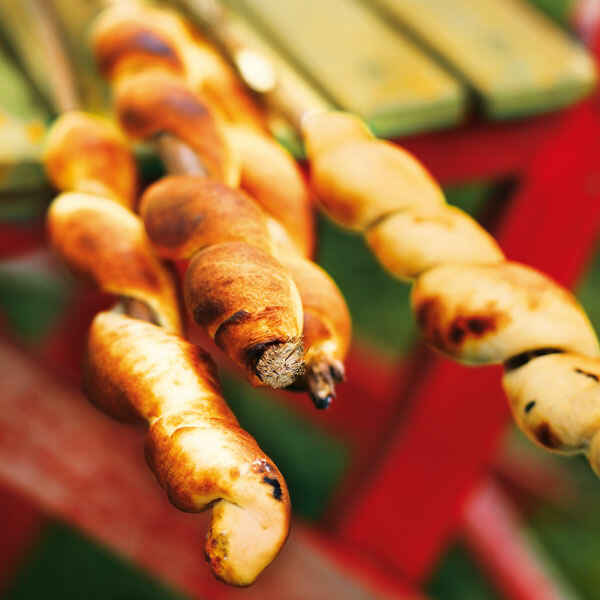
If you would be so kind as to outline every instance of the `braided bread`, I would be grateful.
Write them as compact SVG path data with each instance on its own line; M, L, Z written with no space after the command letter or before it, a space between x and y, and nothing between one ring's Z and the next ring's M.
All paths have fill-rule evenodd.
M48 209L47 224L51 243L73 270L91 279L103 290L121 297L139 315L146 311L146 318L177 334L181 329L176 291L170 275L155 257L141 221L124 206L133 206L137 178L134 160L123 138L110 122L82 113L66 113L55 122L50 130L45 151L45 159L49 177L56 186L69 191L58 196Z
M338 224L363 233L374 255L393 276L414 281L411 302L427 343L454 359L469 364L504 364L503 384L516 422L533 441L553 451L586 453L595 471L600 474L600 351L596 334L574 296L531 267L507 261L492 237L465 213L446 204L442 192L419 162L405 151L389 143L375 139L361 120L348 114L320 112L305 115L302 128L311 167L312 182L323 210Z
M173 504L182 511L197 512L212 507L212 522L207 534L205 547L206 559L217 577L228 583L241 586L250 584L273 559L285 541L289 529L290 501L287 487L281 474L248 433L242 430L221 396L215 365L204 351L153 325L121 315L105 312L96 316L90 331L85 386L88 395L92 401L111 416L124 420L144 420L149 426L146 453L148 463Z
M198 148L192 143L197 136L191 123L182 136L182 128L174 129L173 123L168 127L155 120L155 127L161 126L190 144L209 166L216 148L227 147L237 158L241 185L268 213L281 222L305 256L310 256L314 248L314 227L312 207L306 184L296 164L287 151L265 134L259 112L228 64L221 57L218 52L180 17L169 10L152 8L134 3L121 3L106 10L95 23L93 34L94 49L101 71L113 82L126 80L128 76L148 70L160 70L185 79L193 92L198 93L203 102L218 119L220 129L227 139L227 143L211 141ZM236 184L235 177L230 177L226 182L232 185Z
M277 341L285 343L290 324L281 320L281 311L278 306L289 294L289 276L274 259L287 269L298 286L304 314L304 338L308 350L304 358L309 388L316 405L320 408L327 407L333 395L333 382L343 377L342 361L348 349L351 328L348 310L338 289L330 278L319 267L302 256L281 225L265 215L258 205L246 194L206 178L177 176L164 178L149 188L142 197L140 211L150 238L160 256L176 260L191 259L184 287L185 301L196 322L205 327L218 345L239 362L247 364L255 360L256 350ZM234 252L248 259L242 269L237 264L234 278L229 258ZM243 294L245 298L244 309L239 309L236 296ZM281 376L262 368L264 381L267 377ZM278 276L270 281L273 272ZM271 283L261 285L263 280Z

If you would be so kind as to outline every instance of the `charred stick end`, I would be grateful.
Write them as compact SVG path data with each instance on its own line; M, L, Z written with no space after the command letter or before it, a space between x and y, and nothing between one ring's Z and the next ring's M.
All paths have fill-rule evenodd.
M149 322L156 325L160 325L159 321L155 313L149 305L142 301L131 297L123 296L117 304L113 306L113 311L118 313L125 314L133 318Z
M261 381L272 388L284 388L293 383L304 372L303 351L302 341L296 342L273 342L255 345L248 352L249 362L253 370Z
M321 410L328 408L333 400L336 396L335 387L335 383L343 381L345 376L344 365L339 361L330 361L322 358L312 362L307 366L305 379L309 394L316 408Z

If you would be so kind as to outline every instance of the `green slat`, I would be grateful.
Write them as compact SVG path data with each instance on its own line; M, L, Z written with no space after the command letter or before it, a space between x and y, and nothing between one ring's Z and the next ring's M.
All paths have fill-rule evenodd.
M292 62L300 67L339 107L360 114L378 135L389 136L455 124L460 121L465 109L465 99L461 85L406 38L392 29L357 0L285 0L227 0L233 8L245 14L270 35L274 41L289 57Z
M492 118L504 118L552 110L572 103L590 91L595 83L594 63L584 50L540 11L523 0L417 0L370 0L400 24L411 31L463 76L481 96L485 113Z
M7 56L0 49L0 192L30 189L36 189L44 185L45 179L39 160L43 140L49 115L30 88L28 83Z

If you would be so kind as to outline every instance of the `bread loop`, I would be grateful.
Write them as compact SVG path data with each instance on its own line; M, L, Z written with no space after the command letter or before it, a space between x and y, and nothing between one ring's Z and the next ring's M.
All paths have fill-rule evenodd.
M239 181L239 166L219 125L207 107L196 94L189 89L179 78L160 71L145 71L125 78L116 86L116 109L121 125L128 135L134 138L144 140L163 133L171 134L190 146L200 157L208 175L235 187Z
M392 214L383 218L365 231L365 238L371 250L388 272L400 279L411 281L423 273L439 265L452 262L461 263L488 264L498 263L504 260L504 256L493 237L460 209L450 206L444 206L427 209L419 207Z
M47 215L47 223L51 243L73 270L90 279L102 290L115 295L140 301L151 309L153 321L170 331L177 333L181 331L176 294L172 279L155 256L140 219L116 202L91 194L68 192L57 197L51 205Z
M132 210L134 206L137 189L137 170L135 161L121 132L109 120L78 111L72 111L62 115L53 123L46 140L43 158L45 168L49 178L55 187L61 190L88 192L108 197Z

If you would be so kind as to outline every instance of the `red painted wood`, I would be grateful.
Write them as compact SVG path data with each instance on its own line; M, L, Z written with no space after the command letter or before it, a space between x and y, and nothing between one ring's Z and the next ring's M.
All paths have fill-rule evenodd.
M488 179L510 175L518 176L523 175L540 145L554 130L560 122L561 114L557 113L507 122L485 123L477 121L457 129L429 133L397 139L400 144L420 159L436 180L445 185L480 179Z
M469 369L440 359L438 365L417 393L414 410L388 443L386 458L340 520L339 532L354 543L360 544L411 578L420 579L425 576L450 535L455 531L465 499L487 469L509 415L499 384L499 368ZM540 268L564 284L572 285L581 271L596 241L600 225L600 163L600 116L594 99L569 112L564 118L558 131L540 150L501 230L500 240L508 256Z
M0 259L4 259L26 253L43 245L45 241L45 228L43 220L35 220L31 222L21 223L0 223Z
M37 539L44 521L45 517L34 504L8 488L2 487L0 493L1 534L0 539L0 594L4 591L11 580L14 570L26 556L28 552Z
M557 570L550 567L549 559L542 554L541 547L537 546L533 538L525 533L524 526L509 500L497 484L488 478L475 492L465 505L463 513L463 538L476 559L502 596L511 600L563 600L577 596L567 588L565 582L559 582L556 577Z
M0 480L51 514L63 519L194 597L221 599L246 598L255 600L321 598L338 597L353 600L404 598L417 600L422 597L395 576L376 575L354 563L347 549L307 532L306 526L296 523L291 538L275 563L267 569L254 586L245 590L235 590L212 579L203 559L203 538L209 514L184 514L172 508L147 467L143 457L143 432L110 420L91 407L81 395L58 383L19 351L0 341L0 379L2 386L0 397Z

